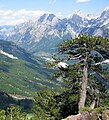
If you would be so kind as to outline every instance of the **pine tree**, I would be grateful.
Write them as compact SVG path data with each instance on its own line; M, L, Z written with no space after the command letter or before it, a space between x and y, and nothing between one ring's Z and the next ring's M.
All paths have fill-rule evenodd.
M46 88L48 89L38 91L35 95L34 99L35 101L35 103L33 107L33 110L35 114L35 118L39 120L60 120L59 108L56 102L56 97L55 99L56 93L54 90L50 89Z
M22 112L21 108L19 106L11 105L7 108L6 114L7 112L6 116L6 120L26 120L26 113Z
M0 120L5 120L5 116L6 118L5 114L5 110L1 110L0 113Z
M94 102L96 99L96 102L100 101L100 96L105 96L105 90L103 84L100 84L99 79L98 81L97 76L105 77L104 76L104 70L102 64L99 64L108 56L105 54L109 52L109 39L105 37L97 36L99 37L94 36L84 35L79 35L79 36L75 38L64 42L63 44L59 45L59 54L63 55L64 56L60 61L71 61L76 60L75 65L77 64L79 67L80 68L75 70L77 70L74 74L74 69L72 72L68 72L68 67L65 68L65 66L60 68L61 71L64 71L64 75L67 73L69 77L72 73L72 80L75 76L75 80L79 78L79 82L81 85L80 95L79 106L79 110L84 107L85 107L85 103L87 103L86 101L88 93L90 93L90 95L88 95L92 97L90 104ZM78 73L81 73L82 71L82 77L80 77L76 74ZM54 59L57 60L54 62L58 63L59 62L59 59ZM100 88L97 87L100 86ZM69 66L71 66L70 64ZM72 86L72 83L71 84ZM94 106L95 108L95 105Z

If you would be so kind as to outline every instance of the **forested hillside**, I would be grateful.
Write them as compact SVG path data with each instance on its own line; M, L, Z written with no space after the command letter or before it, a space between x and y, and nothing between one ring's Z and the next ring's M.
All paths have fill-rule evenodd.
M53 87L57 87L58 85L58 83L55 79L54 81L50 80L51 76L50 75L52 71L53 70L49 70L46 68L44 66L45 63L43 59L36 57L38 58L33 57L28 53L24 50L16 45L14 43L0 40L0 50L1 48L0 55L0 80L1 84L0 85L0 89L8 93L14 94L18 94L26 96L31 96L38 90L42 89L47 86L52 88Z

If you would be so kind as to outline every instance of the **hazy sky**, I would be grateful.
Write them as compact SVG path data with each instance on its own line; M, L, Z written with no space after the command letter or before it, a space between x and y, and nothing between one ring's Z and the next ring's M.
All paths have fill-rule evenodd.
M27 20L34 16L39 16L39 15L44 13L45 12L50 12L54 14L59 17L67 17L68 15L73 13L75 9L79 9L83 11L83 12L95 14L100 14L98 13L102 12L105 7L109 6L109 0L0 0L0 24L9 24L9 20L11 19L10 24L16 24ZM14 21L16 22L13 22Z

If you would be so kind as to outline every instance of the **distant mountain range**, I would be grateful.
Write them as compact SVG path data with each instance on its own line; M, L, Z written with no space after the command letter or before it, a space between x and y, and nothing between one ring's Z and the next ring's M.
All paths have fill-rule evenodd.
M33 53L37 53L39 51L51 52L55 51L58 44L63 42L63 40L70 39L70 38L79 35L77 34L85 33L93 35L100 35L105 36L109 31L109 7L108 7L104 9L101 14L97 15L90 14L86 14L80 11L81 10L76 10L73 15L68 18L60 19L53 14L45 14L35 19L32 19L27 22L23 23L19 25L13 26L2 26L1 24L0 31L0 38L8 41L12 41L14 42L21 47L25 49L29 52Z

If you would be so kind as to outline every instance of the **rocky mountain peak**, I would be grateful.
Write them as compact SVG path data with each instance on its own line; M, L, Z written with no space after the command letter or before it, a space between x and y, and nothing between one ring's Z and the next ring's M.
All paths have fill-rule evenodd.
M48 21L52 21L56 16L53 14L44 14L41 16L40 17L38 20L39 22Z
M102 11L108 11L109 10L109 6L108 6Z
M80 11L82 10L77 9L76 11L75 9L73 16L76 15L82 18L82 20L91 20L96 18L100 15L96 14L88 14L84 12Z
M77 15L83 18L86 18L87 16L87 14L78 9L75 10L73 15Z
M101 14L101 17L108 18L109 18L109 6L105 8Z

